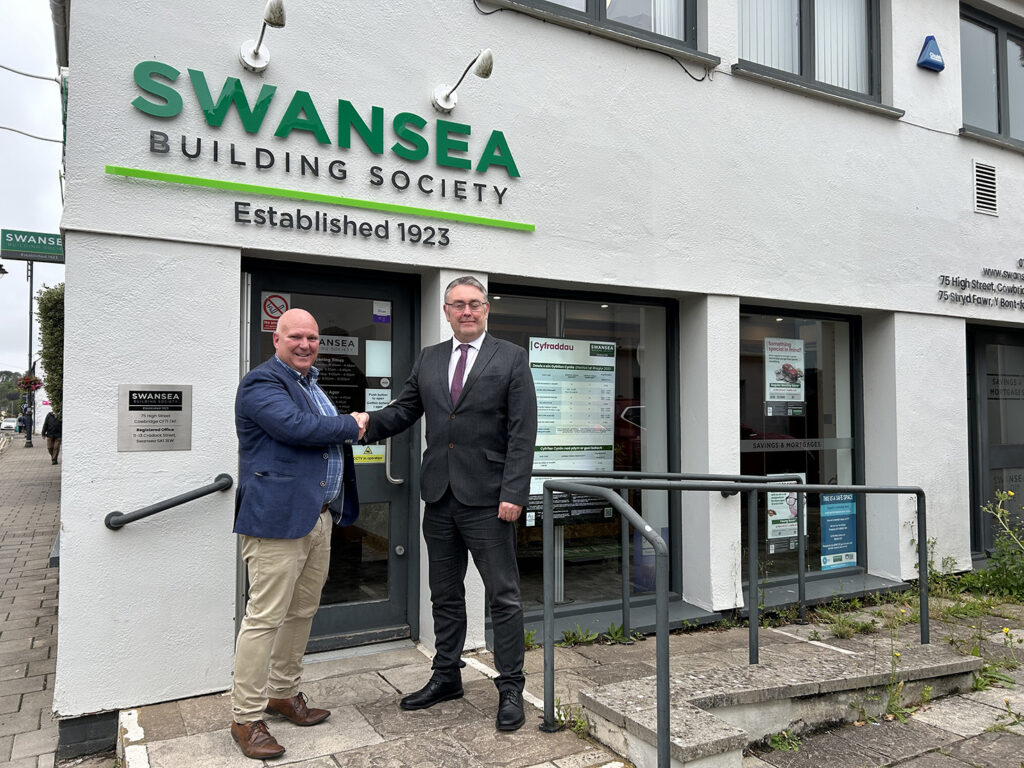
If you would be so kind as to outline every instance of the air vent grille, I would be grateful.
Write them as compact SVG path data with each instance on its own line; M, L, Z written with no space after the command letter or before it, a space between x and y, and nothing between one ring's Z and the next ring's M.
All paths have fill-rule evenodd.
M996 171L994 166L975 161L973 163L974 187L974 212L982 214L998 216L998 209Z

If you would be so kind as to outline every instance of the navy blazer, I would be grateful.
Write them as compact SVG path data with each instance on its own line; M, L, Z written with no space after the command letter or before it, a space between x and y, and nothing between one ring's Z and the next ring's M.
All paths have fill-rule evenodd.
M239 384L235 404L235 419L240 451L240 466L234 532L256 537L293 539L303 537L313 529L322 510L328 463L328 444L342 444L344 475L341 494L331 505L332 511L341 512L342 524L353 521L358 513L358 500L351 444L345 442L358 440L358 425L350 415L322 416L308 393L272 358L248 373Z
M469 506L495 506L501 501L524 506L528 503L537 429L536 393L525 349L487 333L467 378L458 403L453 406L448 383L448 368L452 352L451 340L423 349L400 395L390 406L371 413L365 440L370 443L400 432L426 415L426 446L421 469L421 497L427 502L437 502L449 487L458 501Z

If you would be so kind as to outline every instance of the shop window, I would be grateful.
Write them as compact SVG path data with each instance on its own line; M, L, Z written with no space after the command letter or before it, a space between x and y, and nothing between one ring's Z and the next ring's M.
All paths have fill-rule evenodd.
M669 471L669 382L667 310L665 306L522 296L492 287L488 332L528 349L538 398L538 435L535 469ZM556 545L560 550L564 589L561 601L590 602L621 599L621 545L619 516L609 507L593 498L556 499ZM518 523L519 562L524 603L538 605L543 593L541 481L536 481L531 491L531 503ZM631 492L628 502L669 540L669 502L667 492ZM654 591L654 555L637 535L629 548L633 593Z
M738 0L739 57L744 68L762 68L785 80L796 81L818 88L823 87L856 93L876 100L880 98L876 74L879 64L877 39L879 19L878 0Z
M740 324L740 354L741 472L753 475L797 475L810 484L851 484L856 480L852 372L853 329L850 321L743 312ZM806 564L809 572L827 572L860 565L863 498L841 494L806 494L805 499ZM796 577L798 560L796 493L779 492L759 495L758 558L761 579ZM747 529L744 515L742 541L747 547Z
M960 28L963 123L965 132L1012 140L1018 142L1024 141L1024 29L964 7L962 11Z
M708 63L717 64L719 59L697 53L696 0L491 0L497 5L537 16L553 23L584 29L614 39L620 39L644 48L644 42L649 41L652 47L676 49L683 53L696 54L697 58L708 59Z

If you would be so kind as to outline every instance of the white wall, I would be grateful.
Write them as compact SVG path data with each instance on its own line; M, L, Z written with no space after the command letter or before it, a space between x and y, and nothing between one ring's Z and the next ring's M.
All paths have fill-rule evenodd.
M739 304L735 297L703 296L683 299L680 324L682 417L681 424L682 472L700 474L737 474L740 468L739 445L734 437L740 433L739 404ZM725 610L743 605L741 577L740 497L723 498L719 493L687 492L682 494L682 559L684 600L710 610Z
M232 532L234 490L208 496L111 532L103 520L112 511L129 512L212 482L219 472L237 476L237 452L232 409L238 374L237 346L239 313L236 292L223 290L238 283L239 253L230 249L68 232L65 238L66 267L63 458L61 524L61 583L57 664L54 709L60 715L74 715L220 690L230 684L234 628L235 538ZM190 451L117 452L117 389L119 384L187 384L192 386L192 447Z
M969 454L966 376L961 374L967 370L965 326L961 320L898 313L891 315L867 317L864 322L865 482L870 485L920 486L926 493L926 538L936 540L931 556L936 567L942 567L944 558L951 557L960 570L971 568L969 529ZM916 502L913 496L869 496L867 524L869 571L893 579L917 578L919 536L916 520Z

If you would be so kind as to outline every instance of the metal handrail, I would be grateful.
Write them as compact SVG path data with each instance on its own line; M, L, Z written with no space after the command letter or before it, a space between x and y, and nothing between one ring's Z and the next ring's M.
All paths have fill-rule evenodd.
M589 470L567 471L536 470L532 472L533 477L565 479L625 480L636 479L659 480L715 480L737 482L792 483L803 481L800 475L733 475L698 473L653 473L638 471L605 471ZM630 592L631 580L629 557L629 522L620 516L620 530L622 597L622 635L627 638L627 644L632 644ZM805 587L805 575L801 572L798 576L798 597L801 621L804 615ZM720 494L726 498L739 492L733 489L723 489ZM800 554L802 563L804 545L801 533ZM802 515L803 495L799 499L799 508ZM627 489L622 488L623 499Z
M105 517L104 523L108 529L117 530L129 523L216 492L230 489L234 482L230 475L223 473L216 476L213 483L157 503L128 513L112 512Z
M603 498L619 512L654 547L656 555L656 606L657 768L666 768L670 765L668 661L668 550L660 536L654 532L641 516L613 492L611 488L659 490L741 492L747 493L748 527L748 582L749 664L758 664L758 569L757 536L758 529L757 494L777 489L779 482L691 481L612 479L606 475L575 482L548 480L544 482L543 546L544 550L544 721L540 728L545 731L558 730L554 715L554 609L553 494L556 490ZM786 489L802 493L913 494L917 500L918 541L927 541L925 495L922 488L911 486L884 486L826 485L786 482ZM922 644L929 644L927 550L919 546L920 635ZM798 536L802 536L803 505L798 502Z

